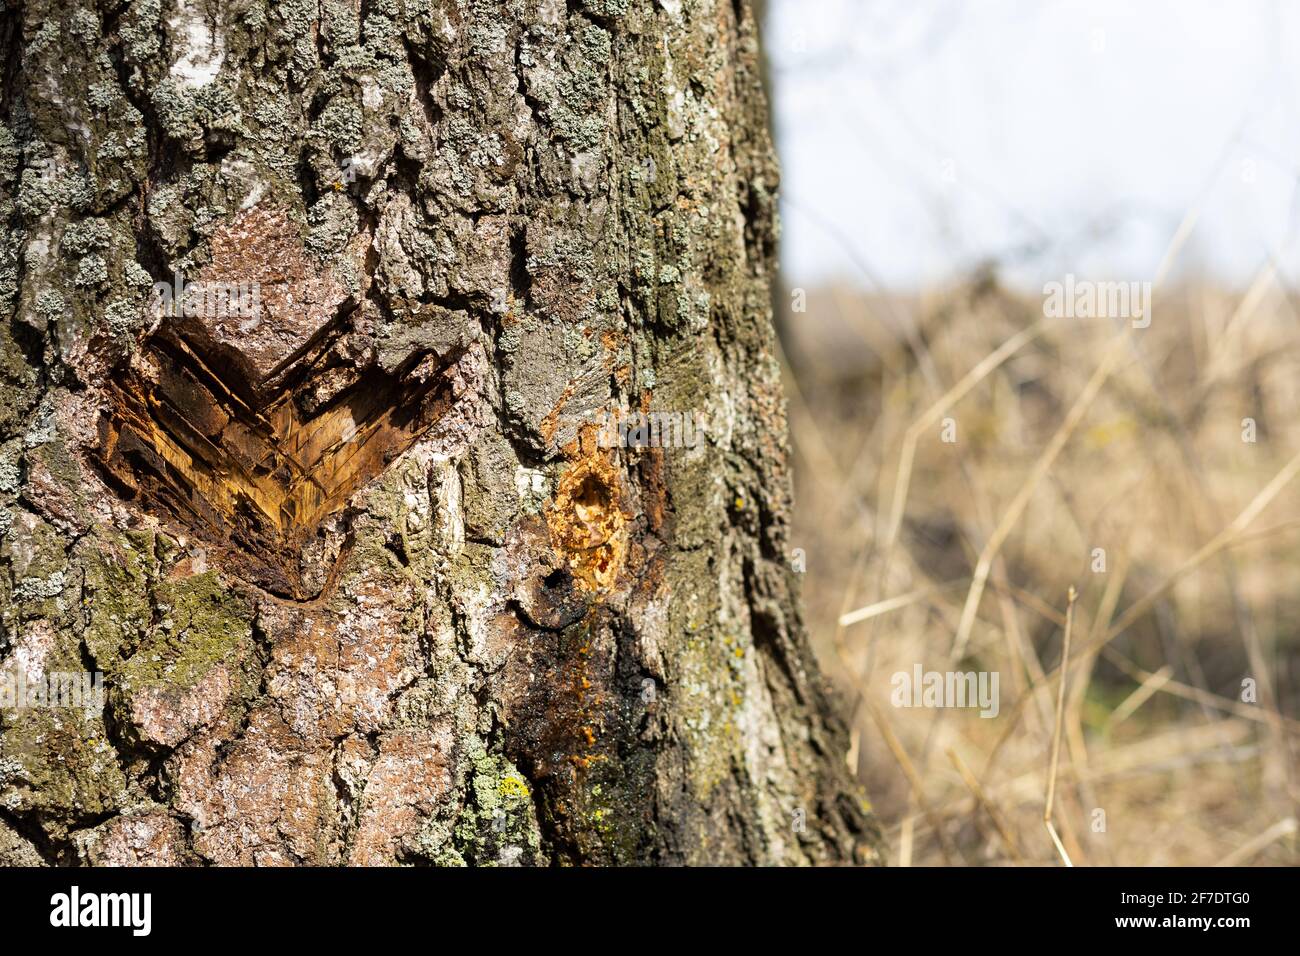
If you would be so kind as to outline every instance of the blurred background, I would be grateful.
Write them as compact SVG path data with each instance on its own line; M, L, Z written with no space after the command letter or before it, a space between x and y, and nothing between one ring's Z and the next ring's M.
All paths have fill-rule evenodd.
M767 0L763 13L774 127L783 170L782 288L776 298L797 466L794 543L804 553L803 593L815 646L850 709L853 767L885 825L893 864L1259 865L1300 863L1300 478L1300 191L1300 7L1272 0L1229 3L888 0ZM1151 283L1150 327L1136 329L1128 317L1046 318L1044 283L1077 280ZM999 673L1000 711L893 707L893 674L922 670Z

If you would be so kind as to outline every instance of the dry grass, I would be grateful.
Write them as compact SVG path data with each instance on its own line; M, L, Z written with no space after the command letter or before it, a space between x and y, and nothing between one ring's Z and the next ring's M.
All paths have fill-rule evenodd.
M1156 290L1151 328L1125 332L1125 322L1042 319L1041 299L1009 292L988 278L920 297L887 301L840 289L809 291L808 312L786 317L792 374L791 428L799 466L794 544L808 553L804 592L817 649L852 710L852 762L886 826L892 862L907 864L1231 864L1299 863L1297 755L1300 751L1300 480L1300 355L1295 302L1270 269L1241 293L1198 287ZM1001 712L989 720L972 710L891 707L891 675L920 663L925 670L998 671ZM1069 589L1077 589L1066 681L1060 667ZM945 418L956 422L956 443L940 440ZM1257 441L1241 439L1245 417L1256 421ZM1105 571L1093 571L1094 548L1105 548ZM1256 701L1242 701L1245 678L1255 681Z

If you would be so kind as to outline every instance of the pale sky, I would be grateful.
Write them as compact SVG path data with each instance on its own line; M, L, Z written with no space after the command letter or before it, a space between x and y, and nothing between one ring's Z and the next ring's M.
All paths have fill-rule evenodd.
M1032 285L1069 272L1095 279L1152 280L1179 224L1190 210L1200 211L1193 234L1174 271L1244 284L1271 255L1291 281L1300 280L1296 235L1300 222L1300 4L1266 0L770 0L766 39L773 74L776 133L783 166L783 264L790 286L873 276L885 286L911 287L960 274L987 257L1015 264L1009 275Z

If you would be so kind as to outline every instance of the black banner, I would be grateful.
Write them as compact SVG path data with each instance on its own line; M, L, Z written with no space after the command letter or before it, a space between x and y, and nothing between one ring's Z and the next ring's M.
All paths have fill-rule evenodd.
M432 933L431 944L471 928L508 939L569 936L589 941L630 937L672 944L675 937L731 942L793 931L801 934L850 933L868 949L877 939L986 948L1010 940L1140 940L1181 948L1190 945L1234 946L1257 938L1294 938L1294 882L1293 871L1282 869L1125 869L525 870L377 870L271 869L111 870L0 870L0 913L17 938L34 935L113 939L117 945L190 942L237 936L259 946L272 942L381 945L394 931Z

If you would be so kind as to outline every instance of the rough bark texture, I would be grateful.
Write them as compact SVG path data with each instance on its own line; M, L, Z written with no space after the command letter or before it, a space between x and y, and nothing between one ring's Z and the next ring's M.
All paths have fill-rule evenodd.
M786 545L789 492L783 404L769 321L777 174L766 126L753 15L732 0L243 0L29 1L4 8L0 195L6 227L0 259L0 674L102 671L108 691L103 708L0 710L0 863L828 863L875 859L875 825L843 768L844 735L829 708L799 618ZM180 274L187 280L258 284L258 318L184 320L160 313L151 288ZM595 424L605 412L698 411L706 432L696 447L602 447Z

